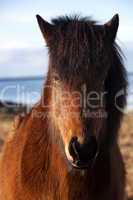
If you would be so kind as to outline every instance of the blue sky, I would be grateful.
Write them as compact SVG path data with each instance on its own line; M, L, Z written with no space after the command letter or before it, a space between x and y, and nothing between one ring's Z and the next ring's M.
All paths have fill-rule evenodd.
M119 13L120 17L120 25L118 33L118 42L124 51L126 55L127 59L125 62L128 70L133 72L133 61L132 57L133 53L133 1L131 0L121 1L123 0L111 0L113 1L101 0L99 1L95 0L91 1L87 0L69 0L65 1L57 0L56 1L40 0L32 1L34 0L25 0L21 1L15 0L0 0L0 17L1 21L0 36L0 76L14 76L39 75L44 74L47 70L47 51L36 21L35 15L38 14L42 15L45 19L49 20L53 17L66 14L79 13L83 15L89 15L102 22L108 21L115 13Z

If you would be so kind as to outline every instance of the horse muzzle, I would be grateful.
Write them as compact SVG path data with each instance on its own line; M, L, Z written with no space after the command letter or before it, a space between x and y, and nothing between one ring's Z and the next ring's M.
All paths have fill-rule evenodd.
M73 137L70 142L69 145L68 149L71 157L72 157L72 166L75 168L82 169L86 169L90 167L95 159L97 155L98 149L98 147L96 139L94 136L90 136L85 139L85 140L82 144L79 142L77 137Z

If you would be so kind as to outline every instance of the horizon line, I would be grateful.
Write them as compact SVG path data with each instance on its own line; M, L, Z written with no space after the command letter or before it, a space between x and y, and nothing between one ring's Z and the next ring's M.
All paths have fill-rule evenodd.
M38 76L32 75L34 76L30 75L28 76L19 76L5 77L0 77L0 81L4 81L19 80L39 80L47 78L46 77L46 75L36 75ZM129 72L131 71L127 71L127 74L128 76L133 75L133 71Z

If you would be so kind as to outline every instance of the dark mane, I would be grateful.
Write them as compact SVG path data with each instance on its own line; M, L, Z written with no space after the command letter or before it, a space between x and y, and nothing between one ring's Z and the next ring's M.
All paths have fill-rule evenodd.
M52 38L51 40L50 47L49 51L54 64L53 67L56 69L60 70L60 76L64 79L68 79L70 75L72 75L76 76L81 73L88 74L89 66L95 62L99 65L101 58L101 56L105 54L104 59L106 56L105 52L104 54L103 44L102 39L103 41L103 33L104 31L102 26L97 25L96 21L93 20L89 17L81 17L77 15L73 15L75 16L63 16L56 18L52 20L52 23L55 27L55 35L52 41Z
M59 17L52 20L52 23L57 26L57 30L60 34L60 38L57 40L58 44L62 40L62 44L59 48L60 55L58 55L54 47L56 44L52 44L52 55L53 63L52 67L56 69L60 73L60 77L64 80L71 80L77 76L77 80L83 78L83 82L86 78L86 81L90 79L92 83L98 80L99 75L104 76L103 70L103 66L109 66L109 69L106 75L105 84L105 91L107 91L106 102L106 108L108 115L107 127L108 133L105 138L104 144L109 148L117 138L121 120L123 115L123 109L125 108L126 102L127 84L128 86L127 78L127 74L124 65L123 57L123 53L120 47L115 41L112 43L109 42L109 36L107 36L103 25L99 25L89 17L83 18L77 15L74 16L69 16ZM117 106L121 108L121 110L116 108L115 101L116 94L123 89L125 93L117 99ZM73 33L74 42L72 42L70 34L73 29L72 35ZM64 36L63 30L68 26L69 26ZM95 71L95 78L93 81L93 73ZM75 84L72 80L71 84ZM63 43L66 43L64 48Z
M73 23L79 22L86 23L92 25L96 24L96 21L92 20L91 17L82 17L79 15L69 15L71 16L65 15L67 16L60 16L56 18L54 18L51 20L53 25L62 25L67 24L72 22Z
M52 24L55 25L55 33L57 32L56 38L54 38L54 43L51 39L50 50L50 54L53 61L52 67L60 71L60 77L67 80L71 77L81 75L81 73L86 74L89 78L89 74L93 73L94 70L92 66L93 64L97 66L95 70L97 74L102 73L102 66L103 64L112 66L116 61L118 66L122 66L120 68L123 72L124 70L122 55L120 48L114 41L113 44L109 44L108 40L110 39L106 35L104 26L97 24L97 22L93 20L89 17L82 17L79 15L73 15L71 16L61 16L57 18L52 19ZM121 73L125 76L124 72ZM58 45L58 51L56 50ZM110 55L108 58L108 53Z
M124 111L127 101L127 89L128 83L127 74L126 70L124 66L123 55L123 53L119 46L115 43L114 42L113 49L113 61L112 66L109 70L105 83L105 90L108 91L108 94L106 98L106 107L108 115L107 130L108 128L109 132L105 138L105 143L108 148L115 142L118 136L118 131L120 127ZM115 100L116 96L119 93L121 93L117 101L117 108L116 105Z

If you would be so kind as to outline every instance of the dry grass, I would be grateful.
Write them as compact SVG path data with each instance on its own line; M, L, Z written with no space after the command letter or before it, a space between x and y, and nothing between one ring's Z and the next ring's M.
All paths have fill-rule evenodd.
M126 167L127 175L127 186L128 200L133 200L133 113L130 113L126 115L123 121L122 126L120 132L120 143L121 149L124 159ZM11 127L12 122L14 117L13 115L9 115L2 113L0 113L0 152L2 149L2 147L5 139Z
M13 115L8 115L4 113L0 113L0 152L2 149L2 147L5 139L9 132L10 128L12 125L14 117Z
M129 113L129 114L125 116L120 132L120 143L121 149L124 159L126 167L127 177L127 191L129 199L127 200L133 200L133 113Z

